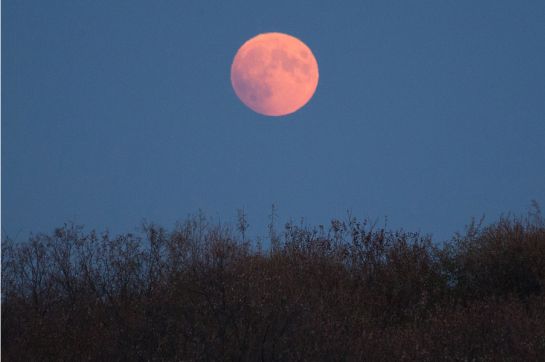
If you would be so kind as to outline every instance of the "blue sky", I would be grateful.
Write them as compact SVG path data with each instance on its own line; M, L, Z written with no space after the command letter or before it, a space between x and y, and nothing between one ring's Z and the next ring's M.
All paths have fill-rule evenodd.
M525 213L533 199L545 206L545 1L322 1L52 1L2 1L2 232L12 236L47 231L68 221L117 232L133 231L144 218L169 227L199 209L222 222L233 222L238 208L246 209L253 233L264 235L272 202L276 204L280 221L304 218L310 224L326 223L333 217L344 217L349 209L357 218L387 219L391 227L432 233L441 240L464 228L470 217L485 214L490 222L503 212ZM239 46L256 34L273 31L288 33L302 39L314 52L320 68L320 82L312 100L300 111L284 118L269 118L252 112L237 99L230 85L230 65Z

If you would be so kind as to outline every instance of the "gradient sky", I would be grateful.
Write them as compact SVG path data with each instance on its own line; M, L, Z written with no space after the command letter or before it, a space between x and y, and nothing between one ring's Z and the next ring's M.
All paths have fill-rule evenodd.
M234 222L237 208L245 207L253 233L264 234L272 202L276 204L280 220L304 218L310 224L325 223L333 217L344 217L349 209L355 217L385 220L391 227L431 233L438 238L447 238L468 223L470 217L485 214L490 222L504 212L525 213L533 199L545 206L545 0L365 1L196 1L3 0L2 11L2 230L12 237L33 232L48 232L67 221L116 232L132 232L144 218L168 227L199 209L222 222ZM314 52L320 68L320 82L313 99L300 111L285 118L269 118L250 111L236 97L230 83L230 65L238 47L256 34L273 31L288 33L302 39Z

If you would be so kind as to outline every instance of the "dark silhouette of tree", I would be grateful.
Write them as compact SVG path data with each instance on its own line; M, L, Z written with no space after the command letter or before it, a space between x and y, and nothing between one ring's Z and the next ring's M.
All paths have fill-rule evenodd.
M455 235L450 242L438 245L425 235L401 231L389 231L348 216L347 220L333 220L329 226L313 228L290 222L279 232L275 230L275 209L271 216L269 235L273 244L269 252L264 252L247 238L247 216L241 209L233 233L229 227L213 225L201 214L180 223L171 232L151 223L143 225L141 235L86 232L79 225L67 224L51 233L32 236L28 241L16 243L6 238L2 243L2 359L6 361L62 360L129 360L133 361L224 360L276 361L325 360L359 361L438 360L541 360L545 354L545 225L537 206L527 218L504 217L488 227L472 222L463 235Z

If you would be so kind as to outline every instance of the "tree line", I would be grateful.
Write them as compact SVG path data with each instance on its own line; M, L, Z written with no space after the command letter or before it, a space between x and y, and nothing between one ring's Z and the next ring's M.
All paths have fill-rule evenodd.
M201 215L189 218L170 231L155 225L144 225L142 234L111 235L107 233L87 232L81 226L67 224L49 234L39 234L17 243L5 238L2 243L2 359L6 361L90 361L120 360L143 361L280 361L519 360L541 360L545 354L545 222L538 211L523 217L503 217L487 227L473 221L463 234L456 234L448 243L435 243L430 236L404 231L390 231L351 217L346 220L332 220L329 226L312 227L289 222L279 231L271 230L271 246L265 249L246 237L247 222L243 213L234 227L213 224Z

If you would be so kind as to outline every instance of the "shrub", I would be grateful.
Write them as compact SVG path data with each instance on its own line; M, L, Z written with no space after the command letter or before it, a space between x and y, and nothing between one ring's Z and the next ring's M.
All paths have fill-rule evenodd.
M504 218L487 227L471 226L465 235L458 235L449 243L439 246L426 236L400 231L392 232L352 219L345 221L333 220L329 229L287 223L282 234L275 233L275 247L263 252L245 237L246 223L239 237L228 228L211 225L202 215L180 223L171 233L155 225L144 225L142 235L125 234L117 236L85 232L81 227L68 224L50 234L38 234L22 244L4 240L2 248L2 356L4 360L352 360L452 360L539 359L545 352L545 228L540 217L522 219Z

